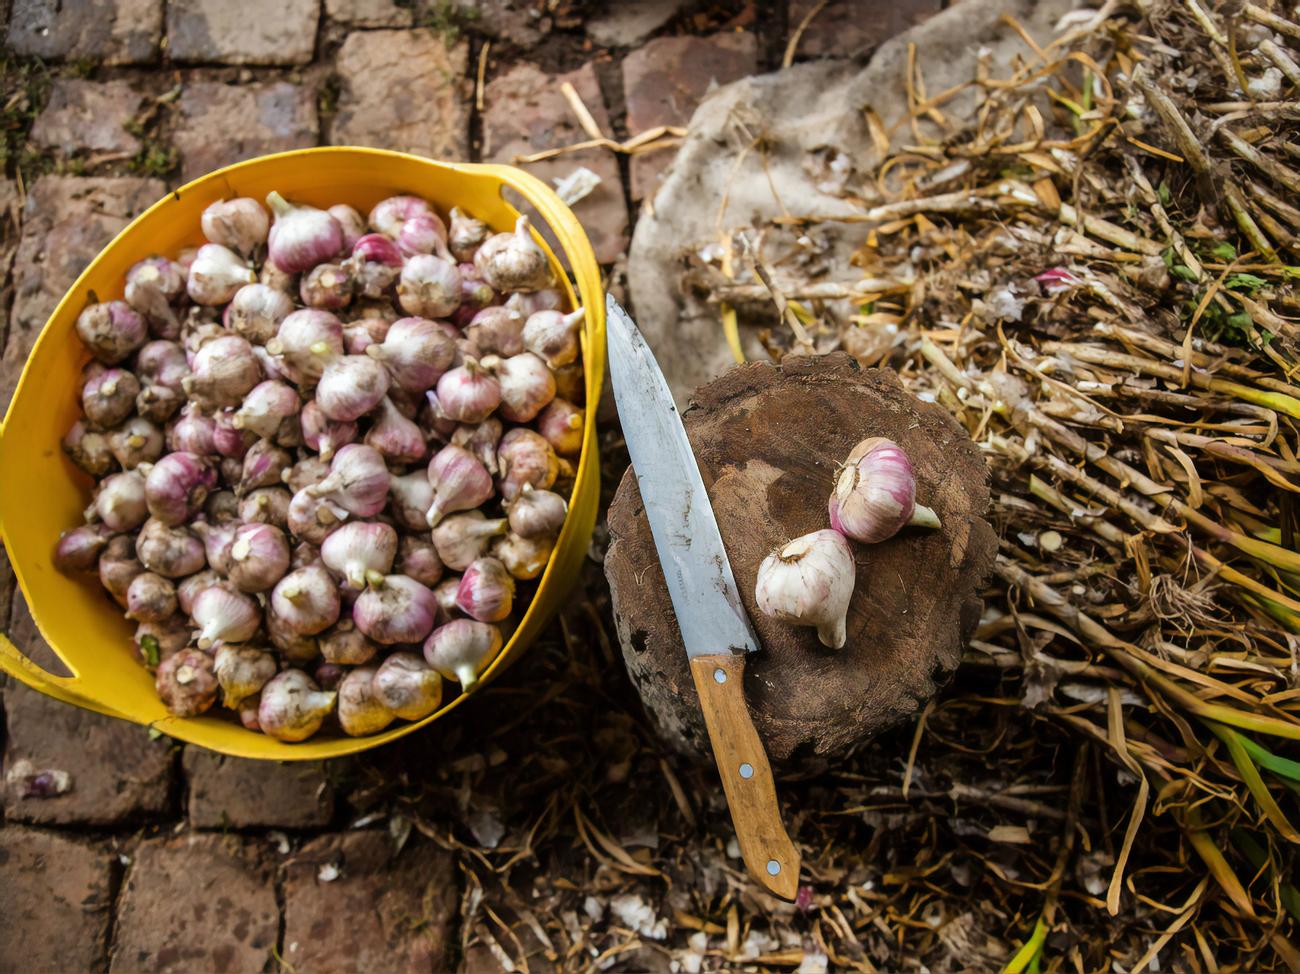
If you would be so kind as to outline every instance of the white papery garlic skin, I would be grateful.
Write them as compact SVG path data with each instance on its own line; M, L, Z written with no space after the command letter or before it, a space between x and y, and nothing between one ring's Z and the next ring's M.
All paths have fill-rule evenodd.
M787 623L816 627L820 641L829 648L840 649L846 641L846 617L855 581L855 564L849 542L837 531L824 529L794 539L764 559L758 571L755 595L760 612Z

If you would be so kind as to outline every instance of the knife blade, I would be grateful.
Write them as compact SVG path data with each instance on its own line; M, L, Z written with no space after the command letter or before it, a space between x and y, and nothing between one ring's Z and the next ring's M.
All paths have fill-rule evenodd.
M613 389L625 439L683 641L744 860L753 878L774 894L791 901L797 892L800 857L782 823L770 766L745 702L743 689L744 655L760 648L740 596L712 508L671 392L654 356L634 322L612 296L607 296L607 340Z

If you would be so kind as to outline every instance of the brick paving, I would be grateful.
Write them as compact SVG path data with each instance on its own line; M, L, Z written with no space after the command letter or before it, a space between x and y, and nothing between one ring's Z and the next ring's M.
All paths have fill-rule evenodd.
M786 44L772 25L796 25L814 0L737 4L739 13L719 15L715 5L674 0L638 0L583 21L565 3L524 0L290 0L277 4L224 0L15 0L0 6L0 28L14 57L44 60L50 78L36 91L25 159L0 180L0 409L5 408L28 351L51 309L90 259L134 216L170 189L214 168L267 152L319 144L366 144L456 159L511 161L519 154L571 145L589 137L559 87L570 82L602 133L618 140L661 124L682 125L713 84L775 67ZM501 951L527 954L531 970L550 970L560 962L525 922L487 920L460 842L496 846L508 807L528 806L529 795L494 801L469 793L471 776L509 767L500 745L478 751L485 728L514 722L539 669L526 662L477 706L397 745L341 763L276 765L225 758L150 735L146 729L64 706L0 679L3 708L3 818L0 835L0 970L166 971L501 970ZM630 161L602 149L587 149L528 166L543 179L558 180L584 165L601 183L575 206L607 270L624 256L637 204L671 161L671 151ZM914 0L858 18L852 0L833 0L806 30L799 57L864 54L891 33L934 11L941 0ZM42 665L58 666L31 622L0 550L0 627ZM512 761L525 760L532 748L526 721L505 744ZM614 969L659 969L664 957L632 951ZM578 859L556 872L575 881L607 867ZM527 903L512 891L504 916L523 917ZM485 45L484 89L475 84Z

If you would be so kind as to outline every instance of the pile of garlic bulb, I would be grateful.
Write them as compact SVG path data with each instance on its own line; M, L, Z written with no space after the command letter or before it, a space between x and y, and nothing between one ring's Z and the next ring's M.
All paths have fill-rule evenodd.
M856 580L856 565L850 541L871 544L889 540L907 525L937 529L941 523L933 510L916 502L916 480L911 462L900 446L885 438L874 437L859 441L840 467L828 504L828 517L831 527L796 538L769 554L759 566L755 592L757 606L768 616L791 624L816 627L820 643L835 650L843 647L847 639L847 615Z
M134 646L170 713L196 717L220 703L248 727L284 741L304 741L329 721L350 736L378 733L395 720L419 720L439 708L447 680L468 691L497 654L520 604L515 585L541 575L564 523L584 428L584 384L579 340L583 311L570 312L525 218L503 234L453 207L447 224L427 201L411 195L384 199L364 218L350 206L298 206L273 191L264 206L249 197L215 202L201 216L205 245L176 255L142 259L127 272L123 299L88 306L77 319L76 332L91 355L80 392L83 415L63 439L66 455L97 482L84 522L59 537L53 562L63 572L97 572L103 587L137 625Z

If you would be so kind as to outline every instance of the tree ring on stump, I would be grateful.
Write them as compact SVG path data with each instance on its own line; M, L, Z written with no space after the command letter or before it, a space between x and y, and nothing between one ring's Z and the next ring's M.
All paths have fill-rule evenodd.
M989 503L988 469L966 431L941 407L914 399L891 370L861 369L846 354L787 358L780 367L758 362L739 366L697 390L683 417L741 595L762 647L745 662L745 695L757 729L773 763L789 765L802 757L835 758L910 716L950 678L983 609L978 593L993 566L997 538L984 517ZM857 575L847 622L848 641L840 651L822 647L813 629L780 623L759 613L753 598L758 567L765 556L794 537L829 527L827 505L837 470L857 442L871 436L891 438L905 450L917 475L917 501L935 509L943 525L938 531L907 527L886 542L868 546L853 542ZM605 561L619 639L628 671L662 739L679 752L702 760L712 755L684 649L633 472L628 468L608 512L611 542Z

